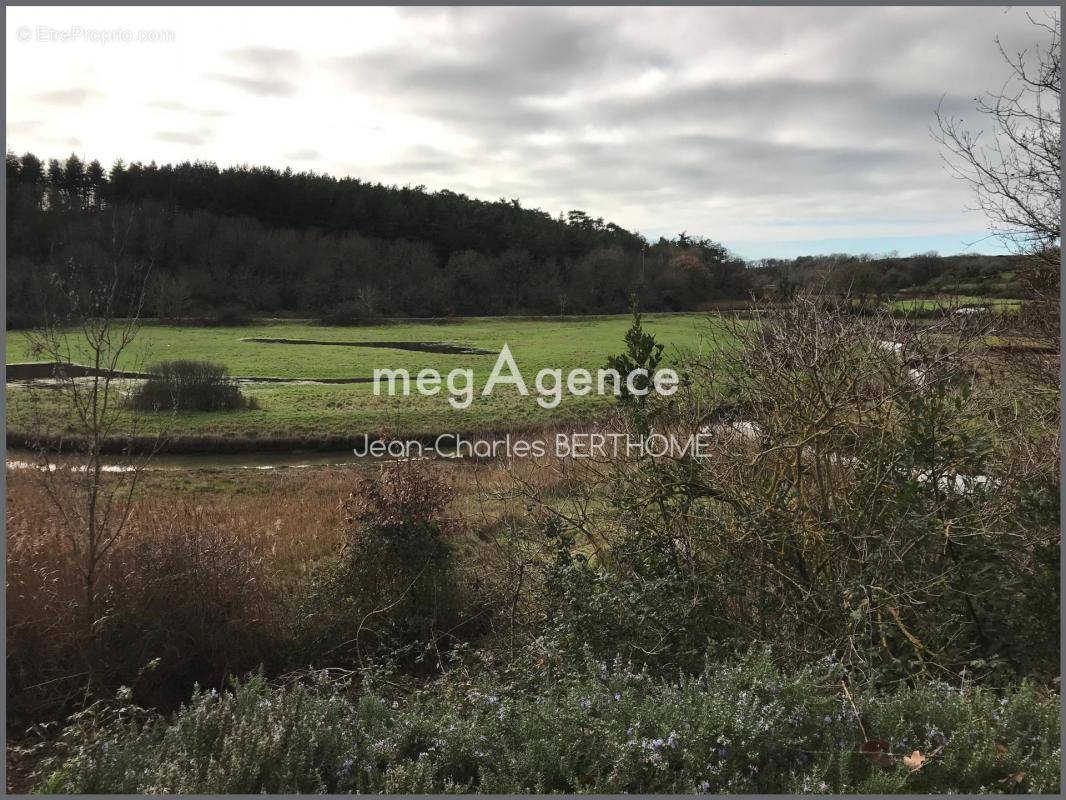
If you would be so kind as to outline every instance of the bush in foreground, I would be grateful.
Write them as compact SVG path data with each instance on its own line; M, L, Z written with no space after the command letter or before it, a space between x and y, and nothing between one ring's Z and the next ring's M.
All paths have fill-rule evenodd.
M453 495L452 489L437 473L413 464L401 463L384 468L376 479L362 479L345 504L347 530L344 544L339 553L316 566L305 608L305 618L316 623L307 626L298 650L301 654L320 653L330 665L361 663L368 654L387 654L400 659L401 650L418 661L425 652L447 651L458 640L477 634L481 609L462 590L452 540L456 531L445 515L445 507Z
M60 755L47 764L40 791L62 793L109 792L253 793L266 792L645 792L668 793L755 792L1057 792L1059 788L1059 697L1025 684L1008 693L930 684L878 696L841 692L842 671L828 663L783 677L764 656L733 665L710 665L698 676L671 682L618 665L594 664L577 674L554 674L550 658L509 676L445 677L421 691L391 701L366 686L358 694L319 675L311 681L273 689L259 676L224 693L200 692L169 721L129 708L92 709L79 717L63 736Z
M884 318L855 317L816 298L800 298L790 307L759 313L755 325L736 320L717 342L681 362L683 386L669 399L651 394L611 423L610 432L673 434L681 444L702 438L706 448L660 458L627 451L584 470L590 483L576 485L574 509L589 509L546 531L555 557L548 563L541 597L550 632L564 649L591 647L595 656L639 661L664 672L698 670L709 642L722 651L743 651L755 641L770 641L800 663L833 653L871 680L956 680L962 672L999 686L1025 676L1048 680L1059 674L1059 551L1058 397L1006 368L993 369L983 338L986 329L954 318L921 327ZM627 335L627 363L639 363L658 347L636 320Z

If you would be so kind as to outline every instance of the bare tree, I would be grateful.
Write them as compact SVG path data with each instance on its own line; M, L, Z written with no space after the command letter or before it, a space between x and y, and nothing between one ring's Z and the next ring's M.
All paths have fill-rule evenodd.
M136 419L124 413L124 394L129 392L127 374L120 369L130 355L139 326L149 268L136 268L124 276L120 248L101 275L72 262L51 277L54 291L43 309L41 327L27 334L35 358L51 364L52 386L30 391L32 429L29 444L37 456L36 471L65 531L84 581L84 610L87 623L92 626L99 616L97 583L111 551L126 531L133 505L134 494L145 467L164 441L161 426L150 436L139 436ZM117 463L108 469L105 464L105 452L118 445Z
M381 303L381 294L370 282L364 282L357 287L355 293L355 305L360 316L367 320L375 319L378 315L378 310Z
M1058 269L1059 258L1057 248L1061 228L1060 207L1061 194L1060 179L1060 97L1061 93L1059 17L1050 12L1044 20L1030 19L1046 41L1037 51L1009 54L998 38L996 43L1011 72L1001 90L978 97L976 110L988 119L989 128L973 132L960 118L947 116L938 108L934 137L945 149L945 160L952 174L973 186L978 209L987 214L992 233L1012 243L1019 252L1033 255Z
M934 138L942 145L950 173L972 186L977 209L985 213L992 234L1009 243L1015 251L1027 257L1018 274L1031 295L1018 316L1020 332L1040 346L1020 354L1029 374L1051 387L1058 387L1057 359L1046 356L1059 350L1059 316L1061 201L1061 127L1060 20L1056 12L1049 12L1041 19L1029 18L1043 42L1037 49L1010 54L997 38L997 46L1009 69L1009 77L999 91L978 96L976 110L988 120L987 130L972 131L957 117L947 116L938 108Z

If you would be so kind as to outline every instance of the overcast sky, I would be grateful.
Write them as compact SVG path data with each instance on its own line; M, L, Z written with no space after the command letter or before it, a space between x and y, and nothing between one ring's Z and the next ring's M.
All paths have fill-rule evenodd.
M721 241L750 258L825 252L960 252L984 236L984 219L965 210L969 192L945 173L929 130L939 100L950 113L966 114L976 94L999 86L1006 74L993 39L998 35L1012 52L1034 44L1036 36L1022 9L948 8L517 8L353 8L7 9L7 149L41 155L166 162L193 159L278 166L456 191L487 199L515 198L555 214L575 207L653 237L687 231ZM971 251L998 252L996 243L983 239ZM133 41L98 41L117 29Z

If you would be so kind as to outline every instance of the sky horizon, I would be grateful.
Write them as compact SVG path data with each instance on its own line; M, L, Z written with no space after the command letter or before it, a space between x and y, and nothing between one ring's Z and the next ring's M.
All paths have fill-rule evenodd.
M168 162L195 160L310 170L378 182L458 191L482 199L512 198L555 215L578 208L654 239L686 233L707 236L748 259L831 253L1007 252L1001 243L988 237L983 216L969 211L969 188L947 175L930 132L936 107L974 122L973 97L1000 86L1009 72L995 45L997 35L1010 53L1035 45L1038 37L1023 8L406 8L212 8L7 8L7 150L49 157Z

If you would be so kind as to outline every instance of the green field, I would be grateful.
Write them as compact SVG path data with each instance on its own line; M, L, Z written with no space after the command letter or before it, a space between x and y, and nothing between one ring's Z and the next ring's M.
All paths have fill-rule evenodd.
M229 328L195 328L145 324L120 368L140 372L153 362L178 358L205 360L225 364L232 376L276 377L297 380L371 378L375 368L407 369L413 377L420 369L433 368L445 374L456 368L472 368L478 388L485 382L500 349L506 342L531 389L535 374L542 368L593 369L604 366L607 357L622 351L628 315L556 319L476 318L444 322L417 322L353 328L325 327L290 321ZM277 437L346 437L369 433L420 435L442 432L490 431L587 420L611 400L598 397L565 397L556 409L542 409L533 396L521 397L510 387L499 387L490 398L476 397L469 409L452 409L445 396L374 396L372 384L341 385L245 383L244 391L258 401L259 409L227 412L138 415L140 424L166 427L173 435L251 439ZM700 314L655 314L644 317L645 327L665 345L667 358L707 346L706 335L724 328L723 319ZM53 431L68 429L58 393L50 389L34 389L8 384L8 432L27 431L33 405L42 410ZM491 351L493 355L455 355L390 348L244 342L256 337L348 342L443 342ZM9 334L7 363L36 362L23 333Z
M953 309L967 307L985 307L994 312L1001 313L1017 311L1021 306L1022 300L961 295L943 295L934 297L910 298L899 298L886 301L882 304L888 309L895 311L931 311L945 309Z

